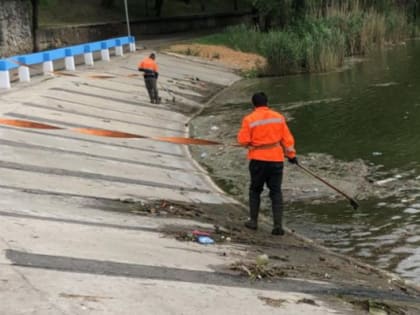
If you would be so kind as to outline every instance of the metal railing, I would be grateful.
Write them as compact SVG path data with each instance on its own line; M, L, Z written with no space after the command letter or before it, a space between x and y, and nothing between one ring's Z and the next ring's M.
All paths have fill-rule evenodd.
M0 89L7 89L11 88L10 73L11 70L18 69L19 79L20 82L29 82L31 77L30 68L34 65L42 64L43 74L54 73L54 61L64 59L65 67L67 71L75 71L75 63L74 56L84 55L84 64L94 66L93 52L100 52L102 61L110 61L110 53L108 49L115 48L115 56L123 56L123 45L129 45L130 52L136 51L134 36L121 37L71 46L34 53L8 57L0 60Z

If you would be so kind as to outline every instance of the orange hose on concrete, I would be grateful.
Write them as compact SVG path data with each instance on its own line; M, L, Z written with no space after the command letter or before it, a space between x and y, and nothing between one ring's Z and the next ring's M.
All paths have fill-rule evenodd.
M193 138L177 137L153 137L150 139L154 140L179 144L187 144L206 145L222 145L222 143L214 141L202 139Z
M124 138L147 138L147 137L134 134L116 131L100 129L81 128L77 128L75 129L70 129L73 131L81 133L86 134L105 137Z
M7 119L0 119L0 124L7 125L24 128L44 129L48 129L53 130L64 129L62 128L45 124L35 122L23 120Z
M223 145L223 143L215 141L203 139L180 137L156 137L146 136L135 134L117 131L101 129L87 128L74 128L72 129L68 129L74 132L91 135L104 137L121 138L128 138L147 139L177 144L194 145ZM23 120L8 119L0 118L0 124L23 128L43 129L52 130L61 130L66 129L59 127L35 122L31 121Z

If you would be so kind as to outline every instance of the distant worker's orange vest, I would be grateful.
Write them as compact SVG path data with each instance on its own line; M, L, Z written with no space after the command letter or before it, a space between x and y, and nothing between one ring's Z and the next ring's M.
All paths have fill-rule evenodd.
M139 62L138 66L139 70L140 68L150 70L156 72L158 72L158 67L156 62L152 58L148 57L146 58L145 58Z
M276 162L284 161L284 157L285 153L288 158L294 158L296 154L294 146L294 139L286 123L284 116L277 112L270 109L266 106L259 106L261 107L256 107L252 113L244 117L241 128L238 134L237 139L240 144L248 147L248 159L251 160L271 161Z

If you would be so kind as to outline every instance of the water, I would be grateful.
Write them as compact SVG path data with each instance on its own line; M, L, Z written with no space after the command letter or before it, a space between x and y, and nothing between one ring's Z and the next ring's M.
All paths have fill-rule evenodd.
M418 89L420 84L420 49L420 42L412 41L404 45L373 54L361 62L357 62L346 70L320 75L302 75L277 78L248 80L243 82L223 95L217 102L226 104L215 107L204 113L212 116L212 124L217 125L217 137L233 138L237 130L236 126L244 114L249 111L249 98L255 91L264 91L269 95L271 107L283 112L290 118L289 126L296 137L298 154L328 153L338 160L349 161L361 159L374 170L368 176L383 193L375 193L375 187L369 198L361 201L362 207L355 212L346 202L313 204L300 202L289 204L286 216L288 226L308 236L318 240L337 251L350 254L372 264L397 273L420 284L420 93ZM240 161L229 162L225 159L223 165L227 178L231 169L239 167ZM236 181L225 178L224 182L230 190Z

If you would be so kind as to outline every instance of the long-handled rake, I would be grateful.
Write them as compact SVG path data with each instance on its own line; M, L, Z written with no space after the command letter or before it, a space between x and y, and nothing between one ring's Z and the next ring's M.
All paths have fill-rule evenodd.
M349 201L351 205L355 210L359 207L359 203L353 198L348 195L333 185L329 183L325 180L311 171L304 167L298 163L297 166L308 174L312 176L320 181L326 185L342 195L349 200Z

